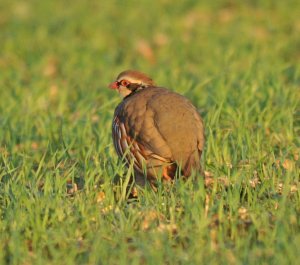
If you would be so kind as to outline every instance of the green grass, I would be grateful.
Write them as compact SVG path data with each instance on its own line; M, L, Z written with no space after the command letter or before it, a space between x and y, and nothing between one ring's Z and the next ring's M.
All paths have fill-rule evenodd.
M134 1L21 1L3 0L0 6L0 264L294 264L299 262L300 228L299 153L300 135L300 26L300 1L205 1L201 4L197 1ZM113 150L110 128L113 112L120 99L117 94L106 87L119 72L128 68L141 70L152 76L158 84L169 87L191 99L199 109L205 121L207 139L203 161L204 167L211 175L212 183L206 187L203 178L199 177L196 183L179 181L172 186L161 186L156 194L149 187L142 191L138 201L127 203L125 180L113 185L115 175L126 173ZM78 191L71 193L72 183L77 183Z

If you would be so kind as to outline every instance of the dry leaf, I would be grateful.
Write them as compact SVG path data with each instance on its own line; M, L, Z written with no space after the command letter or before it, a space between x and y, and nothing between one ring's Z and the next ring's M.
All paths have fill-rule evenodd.
M169 39L166 34L161 33L157 33L154 37L154 41L157 46L164 46L168 44L169 43Z
M160 213L154 210L150 210L150 211L143 212L142 215L141 229L144 231L149 229L150 227L154 225L157 226L160 222L164 220L164 216Z
M138 189L134 186L131 191L131 195L133 198L137 198L138 196Z
M249 181L251 187L254 188L259 184L261 183L259 179L259 178L256 177L250 180Z
M210 200L210 196L207 194L206 193L205 200L205 217L209 216L208 215L209 207Z
M214 179L210 177L205 177L204 183L205 187L208 187L213 185L214 181Z
M293 193L298 191L298 189L297 185L293 184L295 185L291 185L290 192Z
M212 229L210 232L211 244L211 248L213 251L217 251L218 249L218 244L217 235L217 231L216 229Z
M300 152L296 151L294 153L294 160L297 161L299 160L299 153Z
M113 210L113 206L111 205L110 205L106 207L101 209L101 213L103 214L107 214L109 212Z
M241 207L238 209L238 213L240 217L243 221L247 220L249 218L248 211L245 207Z
M92 122L93 123L97 123L99 120L99 116L96 114L94 114L94 116L93 114L91 118Z
M223 9L219 11L218 16L219 21L223 24L224 23L228 23L232 21L234 17L234 12L230 9L226 8L228 9Z
M49 95L51 99L55 99L57 97L58 93L58 86L56 85L51 85L49 91Z
M279 183L277 189L278 193L280 193L281 195L283 188L283 183Z
M206 171L204 171L205 178L206 177L212 177L213 176L212 172Z
M251 33L254 38L258 40L266 40L269 36L269 32L265 29L267 28L261 27L257 27L257 26L253 28Z
M8 157L9 153L6 148L7 147L0 147L0 154L1 154L6 157L7 155Z
M176 234L177 232L177 228L176 224L168 224L160 223L158 227L157 226L157 231L160 232L171 232L172 234Z
M43 71L44 76L49 77L53 77L56 75L58 68L57 70L57 65L58 63L56 58L52 57L50 58L49 58Z
M218 183L222 185L223 186L228 187L230 184L229 178L225 176L221 176L223 177L220 177L217 179Z
M97 203L102 203L104 201L105 197L105 193L103 191L99 191L101 192L98 192L97 197L96 199Z
M286 170L290 171L294 169L294 162L292 160L286 159L282 164L282 165Z
M144 40L139 40L141 41L137 41L136 48L139 53L147 60L152 63L154 63L155 62L154 53L152 48L148 42Z
M39 146L37 142L33 142L31 143L31 147L33 150L37 150L39 147Z

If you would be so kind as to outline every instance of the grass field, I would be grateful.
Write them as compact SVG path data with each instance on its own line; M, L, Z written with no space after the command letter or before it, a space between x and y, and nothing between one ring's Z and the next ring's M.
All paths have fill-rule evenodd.
M300 256L300 183L299 177L300 127L300 2L295 0L279 1L224 1L150 1L65 1L37 0L23 1L1 0L0 8L0 264L278 264L298 264ZM160 186L157 194L149 188L140 191L139 200L131 202L127 199L125 178L114 184L112 180L126 172L114 151L111 138L111 122L114 109L120 100L119 95L106 87L119 72L129 68L145 72L154 78L157 84L171 88L191 99L205 120L206 142L203 164L209 178L198 177L196 181L178 181L174 185Z

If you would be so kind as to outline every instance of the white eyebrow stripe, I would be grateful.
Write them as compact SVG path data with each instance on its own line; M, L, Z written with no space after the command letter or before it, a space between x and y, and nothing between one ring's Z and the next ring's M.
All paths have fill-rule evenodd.
M134 83L143 84L143 82L141 80L137 79L130 78L126 78L126 77L127 76L123 77L117 80L119 82L123 80L126 80L130 82L130 83Z

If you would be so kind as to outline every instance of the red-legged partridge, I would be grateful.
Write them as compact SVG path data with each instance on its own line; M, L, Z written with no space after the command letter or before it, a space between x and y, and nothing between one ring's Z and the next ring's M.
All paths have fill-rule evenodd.
M180 170L180 174L186 177L190 176L193 171L201 172L200 159L204 145L204 131L203 122L199 114L196 109L189 100L182 96L163 87L156 86L151 78L140 72L131 70L127 70L119 74L115 82L111 83L109 87L118 91L123 98L122 102L116 107L113 120L112 131L114 146L119 157L125 159L127 166L133 165L136 182L142 184L145 177L153 186L157 179L161 178L168 181L174 179L176 171Z

